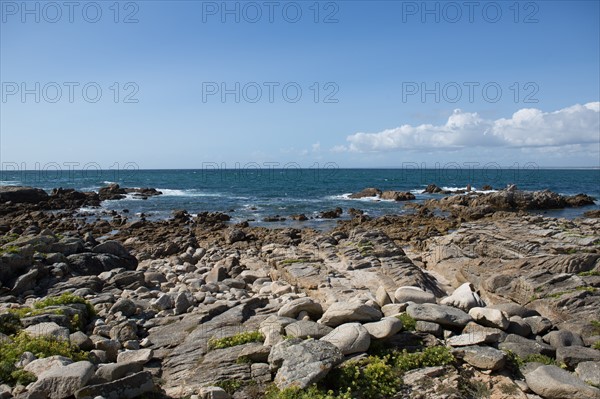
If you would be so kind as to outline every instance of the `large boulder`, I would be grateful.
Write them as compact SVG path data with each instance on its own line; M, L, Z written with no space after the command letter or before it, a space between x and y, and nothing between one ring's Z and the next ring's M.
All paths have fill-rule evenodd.
M431 304L426 304L412 304L408 306L407 311L408 315L417 320L427 321L439 324L450 328L463 327L473 319L468 314L461 310L453 307L443 305Z
M453 351L454 354L459 356L466 362L479 369L495 371L503 368L506 361L506 354L499 350L491 347L483 346L468 346Z
M597 386L600 386L600 362L586 361L578 364L575 370L580 379L589 384Z
M588 385L573 374L554 365L545 365L536 368L532 371L525 374L527 384L532 391L546 399L600 399L600 390Z
M503 342L499 344L498 348L506 351L510 351L522 358L533 355L543 355L551 357L555 357L555 349L549 345L535 340L531 340L514 334L509 334Z
M543 337L544 341L548 343L555 348L567 346L583 346L584 343L580 335L568 330L560 330L556 331L552 331L548 333Z
M325 341L311 339L303 341L299 339L290 339L281 342L273 347L269 356L269 363L272 369L277 371L274 381L278 388L283 389L290 387L295 387L303 389L323 379L331 369L343 361L343 354L336 346L329 342Z
M37 381L31 385L28 391L31 393L39 394L50 399L61 399L70 397L81 388L84 387L94 374L94 368L93 364L87 361L82 361L62 366L54 367L40 374Z
M370 335L366 328L359 323L347 323L339 326L321 339L321 341L326 341L331 343L340 349L341 352L345 355L356 353L362 353L367 351L370 345Z
M67 259L70 267L73 272L80 275L97 275L103 272L119 268L124 268L128 270L134 270L137 266L137 259L134 257L125 258L110 254L102 253L102 254L86 252L88 253L81 253L68 256Z
M445 305L452 306L468 312L471 308L478 307L485 307L485 304L477 292L475 292L473 285L470 283L465 283L460 286L449 296L441 300L439 304Z
M469 314L477 323L487 327L500 328L498 329L506 330L511 322L509 320L501 310L495 309L479 307L474 307L469 310Z
M369 323L364 324L363 326L367 331L372 338L377 339L384 339L392 336L396 334L402 330L403 326L402 321L395 317L383 317L380 321Z
M278 316L282 317L286 317L295 318L303 311L307 313L312 319L316 319L320 318L323 314L323 310L321 304L308 297L304 297L293 300L284 304L278 312Z
M408 286L400 287L395 291L394 295L396 303L400 303L413 302L418 304L427 303L436 303L436 298L434 294L425 291L418 287Z
M68 328L63 327L53 322L45 322L37 324L27 327L24 331L32 337L49 337L66 341L69 341L70 337L70 333Z
M382 318L382 313L378 310L366 304L342 302L336 302L329 307L323 315L319 322L331 327L336 327L342 324L352 322L368 322L377 321Z
M113 363L103 364L99 366L92 381L89 382L92 384L97 384L114 381L123 378L128 375L134 373L141 372L143 369L143 364L138 362L127 362L123 363Z
M330 333L333 329L331 327L315 322L308 320L303 320L289 324L285 328L286 336L294 337L304 339L310 337L315 339L319 339L325 336Z
M109 240L95 246L92 250L93 252L98 253L109 254L114 255L118 257L125 258L131 257L129 252L122 244L117 241Z
M34 360L27 364L24 368L24 370L33 374L39 376L55 367L65 366L74 362L70 359L62 356L57 355L44 358Z
M556 358L558 362L566 364L569 368L574 369L579 363L589 361L600 361L600 351L592 348L588 348L583 346L566 346L557 348L556 353Z
M416 198L413 194L409 192L391 191L383 191L381 194L381 199L385 200L404 201L413 200Z
M369 197L376 197L382 194L381 190L380 190L376 188L366 188L361 191L350 195L349 198L356 199L364 198Z

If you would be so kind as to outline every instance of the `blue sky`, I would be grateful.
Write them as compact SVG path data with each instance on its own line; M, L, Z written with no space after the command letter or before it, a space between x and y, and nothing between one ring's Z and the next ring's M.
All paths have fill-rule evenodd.
M600 166L599 76L600 64L599 1L476 2L471 10L467 2L348 1L216 2L190 1L76 2L72 9L59 2L24 2L1 1L0 73L2 82L0 156L3 165L25 164L30 170L37 164L76 162L83 166L92 162L104 168L133 161L141 168L200 168L209 161L235 167L235 163L296 162L304 168L333 161L341 167L401 167L403 162L418 162L434 167L436 162L495 162L504 166L534 162L541 166Z

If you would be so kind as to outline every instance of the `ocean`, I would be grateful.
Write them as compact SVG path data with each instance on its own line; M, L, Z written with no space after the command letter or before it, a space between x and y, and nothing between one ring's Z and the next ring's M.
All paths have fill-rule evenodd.
M249 220L253 225L328 228L336 221L317 219L319 212L341 207L344 211L343 217L348 217L346 210L352 207L363 210L368 215L400 214L411 211L404 208L405 202L383 201L371 199L348 199L349 194L370 187L386 190L409 191L416 195L416 202L441 196L421 193L430 182L449 190L465 188L469 183L475 191L486 185L498 190L512 183L525 190L549 190L568 195L585 193L600 200L600 169L539 169L535 168L495 169L474 169L451 167L432 169L407 168L401 169L338 169L333 165L312 169L274 169L254 164L250 167L233 169L171 170L69 170L50 169L43 171L15 171L3 170L0 174L0 185L27 185L49 190L56 187L71 188L84 191L96 191L101 187L115 182L124 187L154 187L164 194L144 200L131 197L121 200L104 202L100 209L81 209L87 216L106 215L106 211L128 209L131 219L143 212L148 219L168 218L174 209L184 209L193 214L205 211L218 211L228 213L234 222ZM574 218L586 211L600 206L600 201L596 201L596 205L591 207L543 212L552 216ZM304 214L311 220L303 222L289 220L289 215ZM278 216L288 218L285 222L264 222L263 218Z

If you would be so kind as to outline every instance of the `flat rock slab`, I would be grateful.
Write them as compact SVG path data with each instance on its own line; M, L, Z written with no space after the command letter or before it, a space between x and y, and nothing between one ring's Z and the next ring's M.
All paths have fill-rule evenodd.
M151 373L144 371L107 383L88 386L79 390L75 394L75 399L91 399L99 396L108 399L130 399L138 397L143 394L152 392L155 388Z
M51 337L68 341L70 337L70 333L68 328L62 327L57 324L53 322L44 322L38 324L27 327L24 331L29 335L33 337Z
M358 303L336 302L329 307L320 320L321 323L331 327L336 327L344 323L357 322L371 322L380 320L382 318L382 314L379 310L367 305Z
M285 332L287 336L290 336L304 339L310 337L315 339L319 339L330 333L333 329L330 327L322 324L307 320L295 322L290 324L285 327Z
M136 362L123 362L121 363L111 363L100 365L96 371L93 379L90 383L95 385L100 383L111 382L123 378L129 374L140 372L143 370L143 364Z
M473 319L470 316L462 310L449 306L433 304L412 304L408 306L407 311L408 315L417 320L432 322L448 327L463 327Z
M525 374L526 382L532 391L546 399L562 399L566 398L573 399L600 399L600 390L588 385L573 374L556 366L550 365L541 366L530 372Z
M129 350L119 353L117 357L117 363L123 363L136 362L144 364L151 360L153 356L153 349L141 349L139 350Z
M557 361L564 363L571 369L575 368L579 363L587 361L600 361L600 351L595 349L581 346L570 346L566 347L561 347L556 350L556 357Z
M468 333L450 337L446 341L447 344L453 347L469 346L473 345L477 345L481 344L486 343L487 339L487 335L483 332L476 331L474 332Z
M490 370L494 371L499 370L505 365L506 359L506 353L491 347L477 346L468 346L455 350L454 352L463 358L464 361L477 368L485 370Z
M600 362L586 361L578 364L575 371L579 378L585 382L596 386L600 386Z
M329 342L324 341L291 339L282 342L274 346L269 356L269 363L272 369L278 369L276 376L274 381L278 388L283 389L290 387L296 387L303 389L323 379L326 375L333 367L342 362L344 357L342 353L336 346Z

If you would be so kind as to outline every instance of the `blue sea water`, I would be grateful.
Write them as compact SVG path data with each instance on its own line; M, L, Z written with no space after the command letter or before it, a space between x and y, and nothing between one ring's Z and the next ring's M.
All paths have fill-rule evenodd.
M274 226L281 225L261 221L266 217L278 215L284 217L302 213L313 220L306 222L286 221L283 225L324 227L336 222L315 219L319 212L340 207L345 211L351 207L360 209L372 216L403 213L405 203L370 199L350 200L347 195L371 186L384 190L411 191L419 201L440 196L421 193L430 182L447 189L465 188L469 183L475 191L487 184L498 190L514 183L523 190L549 190L568 195L584 193L600 199L600 169L539 169L535 168L495 169L471 169L452 167L433 169L339 169L329 165L316 169L282 169L260 168L256 166L241 169L159 170L68 171L64 170L12 171L3 170L0 174L0 185L28 185L48 190L59 187L90 191L115 182L124 187L155 187L164 194L144 200L131 198L117 201L105 201L100 209L84 209L83 211L99 215L102 211L129 209L131 217L142 212L152 219L168 218L174 209L184 209L193 214L205 211L219 211L229 213L234 221L252 220L254 224ZM600 201L593 207L546 212L551 216L570 217L580 216L584 211L599 207Z

